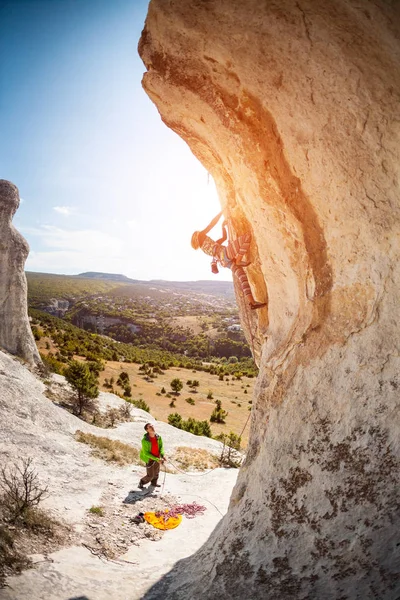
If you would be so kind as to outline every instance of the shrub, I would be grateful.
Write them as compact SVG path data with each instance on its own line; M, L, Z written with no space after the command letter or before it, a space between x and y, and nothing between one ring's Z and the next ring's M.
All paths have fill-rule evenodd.
M130 385L126 385L126 387L124 389L124 396L129 397L127 398L131 397L132 394L131 387Z
M222 408L222 404L220 400L216 400L216 407L212 412L211 416L210 417L210 421L222 424L226 423L225 422L225 420L228 414L228 412L223 409Z
M175 407L175 399L172 399L170 403L169 404L169 405L171 408Z
M231 431L229 434L222 433L214 438L224 443L221 453L220 460L221 465L226 465L232 467L239 467L241 461L233 458L233 451L239 451L241 446L241 437L237 434Z
M171 382L170 384L171 388L176 395L178 395L178 394L183 387L183 385L182 381L178 378L174 378Z
M1 500L1 504L10 522L14 523L22 519L22 521L29 511L37 507L42 500L47 496L48 488L40 485L38 476L32 465L32 458L22 460L20 464L14 463L10 468L1 467L0 472L0 488L3 493Z
M195 400L190 397L188 398L185 399L185 400L188 404L193 405L195 405Z
M207 399L211 399L209 400L213 399L213 394L211 390L209 390L207 397Z
M90 360L92 361L87 361L86 364L89 368L90 372L94 374L96 378L99 376L100 372L104 370L105 367L103 362L100 360Z
M126 399L126 401L130 403L135 406L135 407L143 410L149 413L150 413L150 408L148 404L141 398L137 400L130 399Z
M173 426L183 430L187 431L196 435L202 435L207 437L211 437L211 429L208 421L200 421L190 417L186 422L179 413L173 413L168 416L168 423Z
M131 407L129 403L126 403L120 407L119 410L121 420L130 420L131 418Z
M123 388L130 384L129 375L127 372L122 371L119 376L117 380L117 385L118 385Z
M104 416L106 420L108 420L112 428L119 420L120 418L120 413L118 409L114 408L110 408L105 414Z
M41 339L42 335L41 331L36 326L32 326L31 329L35 340L38 341Z
M165 387L162 387L161 390L161 394L165 394L166 392L166 391Z
M89 510L90 513L93 514L103 517L104 516L104 512L102 507L96 506L92 506Z
M59 374L63 374L64 372L65 365L59 360L50 352L46 355L40 352L40 356L42 360L44 367L50 371Z

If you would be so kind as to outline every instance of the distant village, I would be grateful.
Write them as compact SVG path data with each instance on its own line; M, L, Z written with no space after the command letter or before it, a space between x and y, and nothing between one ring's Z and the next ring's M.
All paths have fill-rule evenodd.
M242 332L236 305L228 299L205 294L191 294L174 292L152 288L154 295L127 297L104 295L94 295L84 299L69 298L70 300L51 298L47 305L42 308L45 312L62 319L69 315L73 323L82 328L89 328L100 334L104 334L107 328L113 325L123 324L133 333L140 332L141 326L134 321L155 321L161 318L171 318L190 315L197 315L203 317L215 315L216 313L223 314L232 313L222 319L227 332ZM165 296L173 296L173 302L165 302Z

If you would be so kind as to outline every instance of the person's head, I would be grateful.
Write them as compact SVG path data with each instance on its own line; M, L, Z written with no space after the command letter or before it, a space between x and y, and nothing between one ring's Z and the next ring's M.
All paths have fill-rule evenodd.
M146 432L147 432L150 437L154 437L155 435L155 431L154 427L151 423L147 423L144 428Z
M199 234L200 233L199 231L195 231L192 236L191 241L192 248L196 250L199 249L200 245Z

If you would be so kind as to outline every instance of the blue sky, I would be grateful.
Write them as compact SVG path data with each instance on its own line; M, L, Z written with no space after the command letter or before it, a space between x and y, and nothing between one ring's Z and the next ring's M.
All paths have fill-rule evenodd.
M212 278L208 257L191 249L190 238L194 230L205 226L220 209L213 182L182 140L162 123L156 108L141 88L144 67L137 53L137 45L146 15L148 1L137 0L0 0L0 177L11 180L19 187L22 203L14 222L29 242L31 250L26 266L27 270L71 274L91 270L123 273L134 278L188 280ZM230 280L230 272L225 270L217 278Z

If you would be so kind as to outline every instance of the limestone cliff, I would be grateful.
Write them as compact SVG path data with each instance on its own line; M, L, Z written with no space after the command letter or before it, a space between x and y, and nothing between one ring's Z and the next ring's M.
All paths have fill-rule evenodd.
M41 362L31 330L27 312L27 285L24 270L25 261L29 253L29 248L27 242L13 226L11 221L20 203L18 189L12 183L0 179L0 347L32 364Z
M396 575L399 569L397 478L399 453L398 426L399 372L399 191L400 7L391 1L319 0L151 0L139 50L147 69L143 84L165 123L180 135L215 178L225 215L231 218L237 233L250 228L253 234L249 279L258 300L268 301L268 308L244 318L260 367L248 455L232 497L229 513L207 543L191 560L182 562L148 597L187 598L203 598L294 599L397 598L399 591Z

